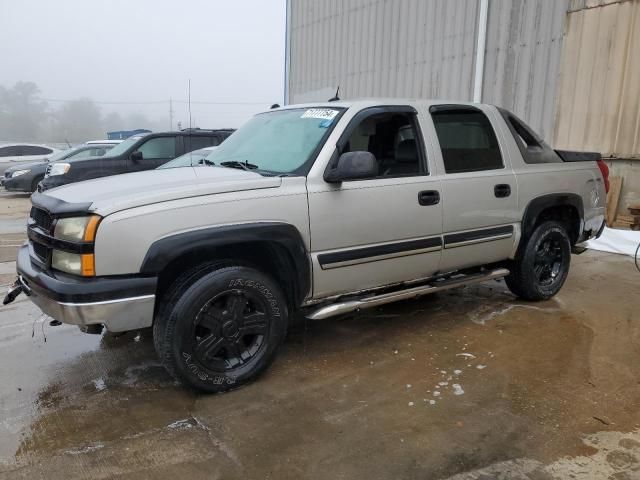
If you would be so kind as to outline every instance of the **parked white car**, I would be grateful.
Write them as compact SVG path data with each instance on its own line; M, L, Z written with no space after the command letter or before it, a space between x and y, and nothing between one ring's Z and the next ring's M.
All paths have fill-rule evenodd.
M49 146L38 144L16 143L0 145L0 173L4 173L4 170L18 163L23 163L46 160L51 156L59 151L59 150Z

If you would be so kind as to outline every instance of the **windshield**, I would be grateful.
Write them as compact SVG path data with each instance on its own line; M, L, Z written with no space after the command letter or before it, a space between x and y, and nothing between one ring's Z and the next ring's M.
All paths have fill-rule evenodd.
M105 157L110 157L117 156L125 152L134 144L141 138L145 135L135 135L128 138L122 142L115 146L115 147L108 151Z
M220 166L227 162L239 162L249 165L256 170L274 174L292 173L305 165L313 153L330 132L332 124L336 122L344 109L338 108L303 108L276 111L259 114L255 116L223 142L216 150L205 158Z
M56 153L48 158L49 163L50 162L54 162L58 160L64 159L80 148L81 147L73 147L75 148L70 148Z
M216 147L208 147L210 148L202 149L198 150L187 153L168 162L160 166L158 169L173 168L179 167L196 166L213 165L204 161L205 158L212 153L212 148Z

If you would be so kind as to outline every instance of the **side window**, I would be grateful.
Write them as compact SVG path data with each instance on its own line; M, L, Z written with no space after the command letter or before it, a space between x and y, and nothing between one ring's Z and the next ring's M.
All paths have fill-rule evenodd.
M104 156L108 150L107 148L103 147L96 147L91 150L91 156L96 157Z
M420 153L420 145L417 140L415 115L402 113L383 113L372 115L363 119L352 131L346 144L340 153L359 151L367 151L373 154L378 162L378 177L386 177L420 175L426 174L426 169Z
M7 147L1 147L0 150L0 158L5 157L13 156L15 155L14 150L15 147L9 146Z
M148 140L136 150L142 153L144 159L150 160L157 159L171 159L175 158L175 154L176 148L175 143L175 137L158 137Z
M105 147L93 147L91 148L85 149L74 154L67 158L82 159L103 156L107 151Z
M496 135L487 117L480 110L472 109L435 110L431 113L434 123L443 158L446 173L457 173L490 170L503 168L503 163Z
M80 159L87 158L89 155L89 149L85 149L78 151L67 157L67 158Z
M212 137L204 136L184 136L185 153L186 153L203 148L208 147L212 145Z
M0 157L19 156L23 155L21 146L10 146L0 149Z
M22 155L47 155L53 152L52 151L52 150L45 147L33 146L23 146L22 148L23 152Z

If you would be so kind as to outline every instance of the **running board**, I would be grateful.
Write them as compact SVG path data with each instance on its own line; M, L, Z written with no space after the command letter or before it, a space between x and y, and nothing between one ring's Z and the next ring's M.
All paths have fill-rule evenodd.
M466 275L459 277L436 281L429 284L402 290L354 300L343 301L324 306L313 311L305 317L314 320L322 320L330 317L364 309L371 308L385 304L417 297L428 294L463 286L470 285L504 277L509 274L509 270L500 268L489 272Z

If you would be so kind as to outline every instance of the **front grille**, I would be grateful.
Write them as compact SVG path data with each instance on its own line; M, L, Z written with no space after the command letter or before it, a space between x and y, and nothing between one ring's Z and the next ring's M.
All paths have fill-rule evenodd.
M43 245L38 243L32 242L33 250L34 253L38 258L41 262L46 263L48 254L48 251L47 247Z
M36 207L32 207L31 211L30 216L36 226L48 233L50 232L52 225L52 219L50 215L46 211Z
M29 229L38 229L48 235L52 235L53 219L47 210L35 206L31 208L29 224ZM49 256L49 248L44 244L40 243L32 238L30 238L30 242L32 249L32 254L35 258L37 260L46 265L48 264Z

